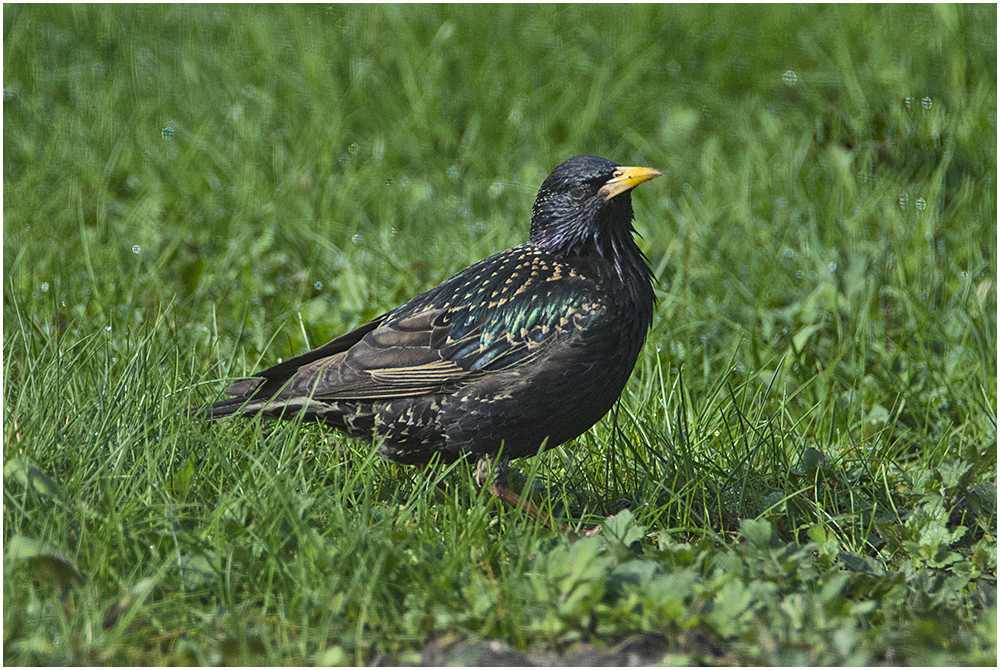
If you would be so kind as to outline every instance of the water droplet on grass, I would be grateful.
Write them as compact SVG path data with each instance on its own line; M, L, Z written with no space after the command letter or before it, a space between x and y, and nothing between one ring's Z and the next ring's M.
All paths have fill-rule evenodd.
M787 70L782 76L784 83L789 86L794 86L797 82L797 76L795 72L791 70Z
M49 285L47 282L43 282L38 289L42 292L47 292L49 289Z
M928 109L929 110L932 106L933 103L931 98L929 97L924 97L922 100L922 105L924 109Z
M314 287L318 292L318 290L322 290L323 286L322 281L318 281L314 283Z
M138 254L142 251L140 245L137 244L132 246L132 251L134 254Z

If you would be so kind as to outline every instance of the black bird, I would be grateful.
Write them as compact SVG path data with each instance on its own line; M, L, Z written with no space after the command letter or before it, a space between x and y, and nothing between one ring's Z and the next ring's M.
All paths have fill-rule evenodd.
M226 389L231 398L193 412L213 420L235 414L320 420L355 437L378 436L383 456L404 464L425 464L436 454L447 463L466 456L477 460L476 481L510 504L519 505L519 496L506 488L506 461L536 454L541 446L553 447L582 435L611 409L629 378L652 321L654 305L652 273L633 238L631 188L662 173L652 168L626 167L598 156L580 155L563 162L543 181L532 210L529 241L476 263L423 294L323 346L273 366Z

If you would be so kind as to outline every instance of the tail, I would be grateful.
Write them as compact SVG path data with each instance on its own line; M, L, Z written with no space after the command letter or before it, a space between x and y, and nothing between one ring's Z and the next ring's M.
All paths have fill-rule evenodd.
M214 421L233 416L254 416L260 413L270 418L289 419L301 413L305 419L317 419L324 408L321 403L311 402L309 398L301 396L283 397L272 388L267 388L262 378L252 378L242 380L226 389L225 393L233 397L208 405L193 407L187 410L187 415L192 418L203 420Z
M224 393L234 397L207 405L192 407L187 410L187 416L197 419L213 421L233 416L252 416L262 411L269 403L270 399L256 392L264 380L257 378L243 379L226 389Z
M221 401L208 405L192 407L187 410L187 415L195 419L213 421L233 416L251 416L259 412L266 403L253 401L243 397L238 397Z

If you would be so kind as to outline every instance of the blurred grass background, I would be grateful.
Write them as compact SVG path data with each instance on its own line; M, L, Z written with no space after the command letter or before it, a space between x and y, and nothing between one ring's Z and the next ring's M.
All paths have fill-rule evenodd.
M315 428L232 425L214 431L179 419L176 410L214 398L225 383L361 325L475 261L525 240L533 195L547 172L572 154L591 153L666 173L633 196L642 243L659 280L657 321L619 411L573 445L535 461L572 515L609 513L626 503L645 528L685 537L734 537L744 519L768 518L785 541L804 540L808 525L828 519L841 546L897 570L913 554L892 531L928 492L941 490L949 511L980 499L968 487L993 484L993 509L977 522L995 535L996 427L996 6L302 6L4 5L4 578L17 576L10 541L31 538L34 563L68 555L94 588L52 611L27 583L5 588L5 635L20 662L318 661L330 639L355 663L416 648L435 630L475 630L527 646L529 611L470 624L395 624L394 610L344 608L318 625L301 601L303 574L342 569L280 543L287 536L318 542L320 556L353 525L390 528L396 543L372 544L369 568L411 543L432 574L467 571L470 538L491 537L495 567L515 581L536 537L514 541L463 515L467 499L442 512L418 476L369 458L370 449ZM145 580L149 602L193 612L200 598L222 598L230 609L260 605L269 633L262 657L244 635L205 634L186 652L177 641L193 615L148 615L176 634L124 657L121 626L74 643L33 633L98 624ZM220 596L212 579L163 577L208 555L217 576L228 559L248 568L263 560L268 575ZM252 505L275 525L247 546L237 528ZM836 484L796 513L791 503L822 473ZM461 534L466 522L473 527L444 559L425 547ZM339 510L354 489L372 506L355 518ZM363 602L396 603L376 575ZM991 558L975 563L995 591L995 539ZM727 649L742 633L711 629ZM331 494L326 475L355 483ZM733 660L774 659L743 648ZM444 607L433 595L410 612ZM887 658L877 643L863 662Z

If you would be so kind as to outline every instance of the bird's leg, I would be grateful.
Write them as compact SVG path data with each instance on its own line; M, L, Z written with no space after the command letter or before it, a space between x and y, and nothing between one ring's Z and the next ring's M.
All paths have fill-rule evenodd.
M507 488L507 461L503 458L494 460L491 456L485 454L480 456L477 462L475 475L477 483L480 487L486 486L490 492L504 502L527 513L550 527L554 531L568 532L569 526L554 521L546 511L538 509L526 498L522 499L517 493Z
M427 471L429 467L429 463L419 463L415 464L417 468L423 476L427 476ZM442 479L436 482L436 487L441 491L447 493L447 487Z

